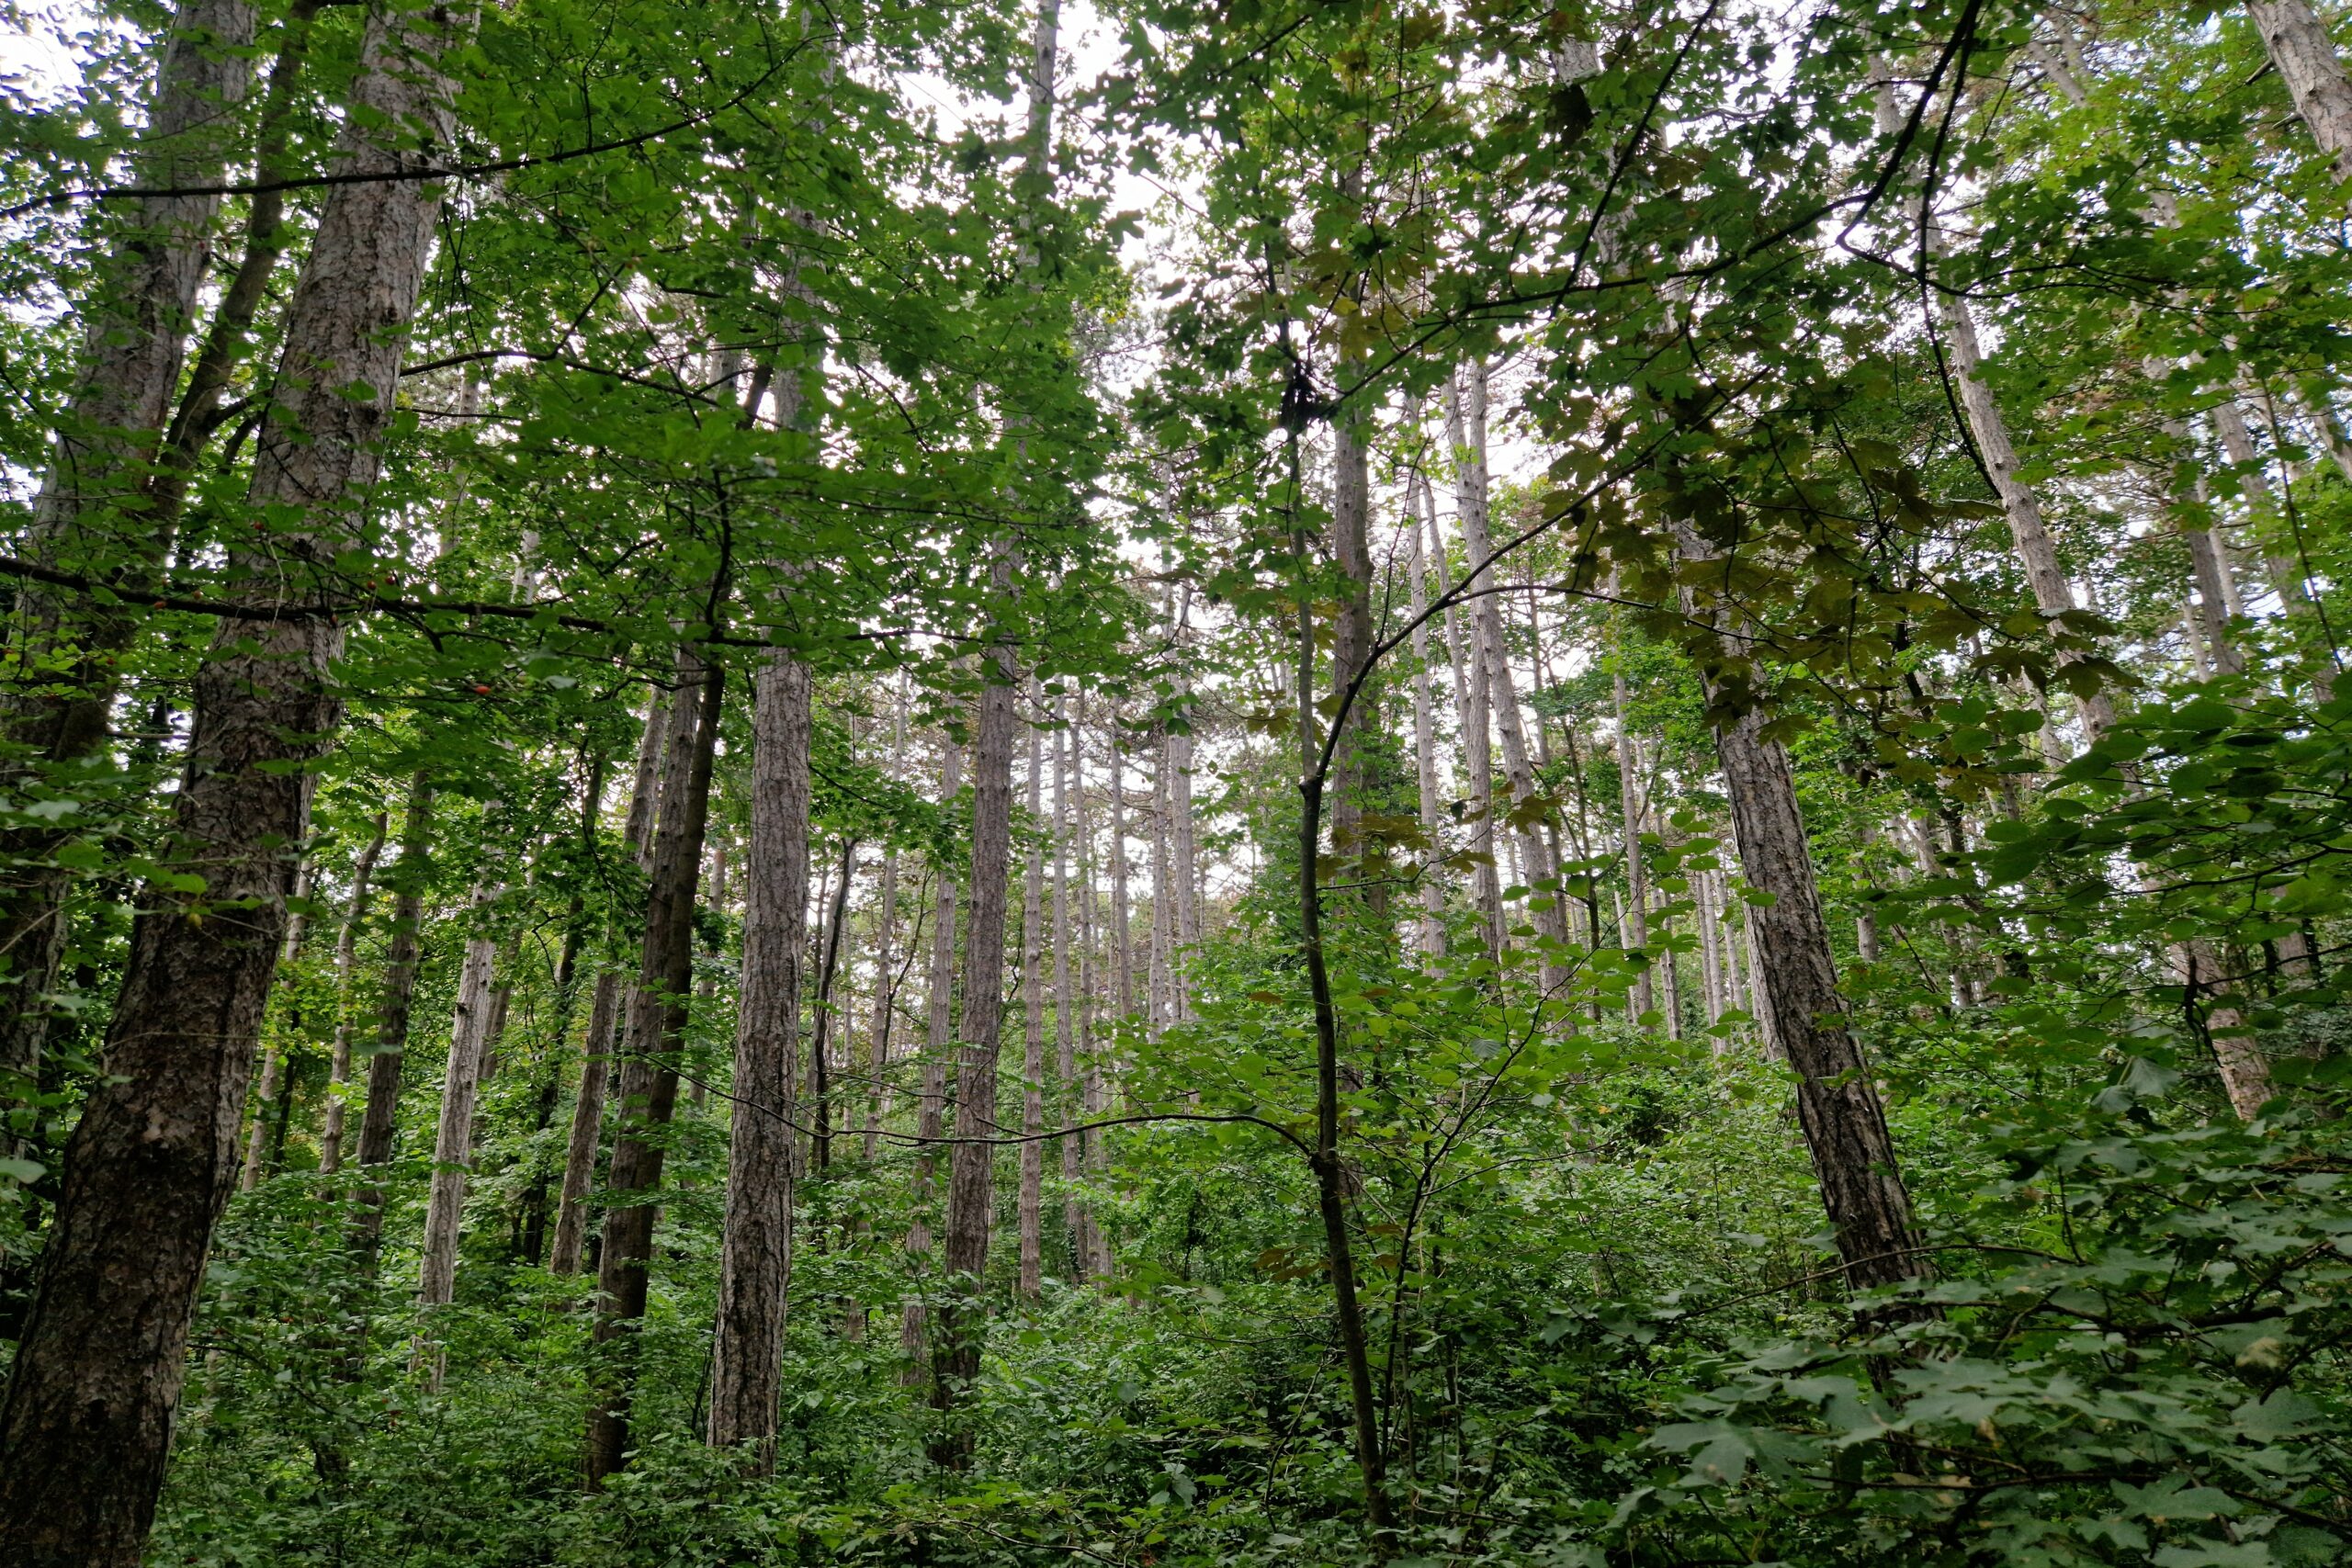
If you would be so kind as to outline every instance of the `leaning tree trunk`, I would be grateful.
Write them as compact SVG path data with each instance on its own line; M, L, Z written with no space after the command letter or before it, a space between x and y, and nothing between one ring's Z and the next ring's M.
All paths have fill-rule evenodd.
M86 327L77 376L27 532L31 553L43 563L105 581L137 573L163 552L145 494L157 446L178 386L187 338L209 262L221 181L239 138L238 107L250 86L256 10L251 0L186 0L172 18L144 129L131 158L131 184L165 192L133 203L96 259L94 288L80 309ZM118 668L106 652L127 645L133 622L120 604L66 604L54 591L20 583L9 640L19 669L43 669L61 656L67 666L6 697L5 728L24 763L9 766L8 787L20 790L45 765L84 759L105 744ZM10 862L29 867L0 880L0 950L11 962L0 980L0 1096L37 1078L64 942L66 873L50 861L66 831L19 829L0 838Z
M314 762L342 719L331 670L344 645L338 620L280 614L322 590L306 564L357 543L352 498L373 484L392 412L401 341L421 287L442 197L436 182L357 179L333 188L323 202L311 258L286 313L280 369L256 447L249 495L256 517L279 520L235 553L250 614L227 618L196 675L193 730L167 857L172 875L201 868L202 894L145 888L98 1082L69 1145L60 1201L0 1418L0 1561L25 1565L136 1563L153 1517L210 1231L237 1173L236 1134L284 924L293 855L306 835ZM345 175L435 164L452 142L451 89L439 60L471 32L471 10L386 10L370 16L338 152ZM225 905L234 918L190 918Z
M807 664L779 650L757 676L741 987L733 1079L734 1100L708 1431L712 1446L752 1445L746 1455L759 1474L772 1472L780 1393L782 1345L792 1258L797 1053L809 861L811 678Z
M723 683L722 668L683 644L677 660L679 681L662 789L661 818L650 874L638 988L631 998L629 1037L638 1045L619 1081L621 1128L616 1139L608 1185L615 1200L605 1217L600 1258L588 1428L587 1483L592 1490L625 1464L637 1365L638 1334L646 1310L658 1192L678 1087L677 1057L687 1021L695 912Z
M581 1077L570 1128L560 1196L558 1222L550 1249L549 1269L559 1276L579 1272L587 1231L588 1198L599 1145L608 1089L616 1077L612 1057L622 1003L623 976L615 964L600 964L583 1046ZM623 846L643 869L657 799L664 739L669 732L671 694L657 689L651 697L638 751L623 834Z
M330 1067L330 1077L320 1145L320 1173L332 1176L340 1169L346 1115L344 1097L349 1081L354 1019L352 1004L358 936L369 912L374 868L386 840L387 814L379 811L375 817L372 835L356 863L349 905L338 936L335 965L336 984L336 1011Z

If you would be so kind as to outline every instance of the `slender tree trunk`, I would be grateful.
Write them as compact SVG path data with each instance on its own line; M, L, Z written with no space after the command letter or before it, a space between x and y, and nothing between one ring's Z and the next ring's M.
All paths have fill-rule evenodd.
M241 1190L249 1192L256 1189L271 1162L269 1135L270 1111L280 1095L280 1077L287 1072L286 1051L274 1039L265 1051L264 1066L255 1089L252 1117L239 1183ZM279 966L290 964L300 951L308 921L298 912L288 918L278 957ZM308 895L310 872L307 863L296 863L292 896L299 900ZM299 1015L290 1007L284 1033L299 1032Z
M687 1020L686 998L691 988L693 922L723 682L721 668L683 644L678 652L679 686L665 762L638 990L632 999L629 1034L638 1050L625 1066L619 1088L620 1117L608 1184L615 1201L606 1213L600 1260L588 1441L587 1483L592 1490L626 1463L636 1367L637 1334L645 1314L658 1192L678 1084L677 1055Z
M1500 612L1495 595L1485 592L1472 602L1473 654L1485 671L1491 715L1502 743L1514 818L1522 818L1517 833L1526 882L1542 889L1548 885L1548 907L1534 909L1532 921L1540 936L1564 948L1569 939L1557 874L1535 820L1537 785L1523 736L1514 677L1509 660ZM1487 378L1483 362L1473 359L1448 384L1446 409L1449 436L1455 450L1458 511L1471 590L1497 585L1486 575L1492 550L1488 522L1487 452ZM1566 983L1566 971L1555 948L1545 953L1543 964L1544 993L1555 996Z
M1335 753L1329 807L1331 843L1335 854L1362 863L1363 871L1350 879L1363 885L1359 902L1385 941L1389 927L1385 882L1359 829L1362 818L1372 808L1371 749L1378 711L1368 667L1373 641L1373 568L1367 538L1370 511L1369 450L1362 423L1351 408L1332 421L1333 463L1331 549L1345 588L1332 643L1333 689L1344 690L1361 678L1364 687L1351 708ZM1343 200L1362 184L1360 166L1342 176Z
M1203 936L1200 884L1193 791L1193 739L1189 730L1189 709L1184 719L1169 735L1167 744L1171 837L1176 892L1173 910L1175 947L1174 962L1175 1015L1180 1021L1193 1016L1191 968ZM1179 677L1179 697L1190 697L1189 679ZM1181 615L1176 634L1182 631Z
M407 1040L419 967L424 900L429 876L433 793L428 775L420 771L412 780L399 860L387 880L394 885L394 910L377 1013L377 1039L368 1062L368 1083L356 1162L363 1172L381 1169L392 1157ZM379 1179L362 1183L353 1225L352 1247L363 1260L363 1271L372 1278L387 1197Z
M1017 673L1010 646L999 645L987 658L975 731L971 892L964 956L964 1009L944 1253L946 1292L934 1353L932 1401L943 1413L952 1410L978 1378L982 1325L978 1297L984 1280L994 1208L994 1142L1002 1134L996 1112L1005 943ZM961 1469L971 1458L971 1433L957 1425L933 1446L938 1461ZM1000 544L991 571L992 597L1008 604L1012 592L1013 561L1008 547Z
M1411 689L1420 827L1427 842L1419 892L1421 908L1415 945L1425 956L1437 957L1445 952L1444 887L1436 869L1443 858L1441 797L1438 785L1435 732L1427 626L1422 624L1428 606L1419 491L1427 482L1417 471L1410 481L1407 500L1407 521L1412 534L1408 557L1411 617L1410 651L1414 662ZM1408 418L1418 420L1418 408Z
M1621 939L1623 946L1644 952L1645 966L1635 976L1630 1000L1637 1022L1655 1011L1655 991L1648 964L1647 889L1646 868L1641 840L1644 785L1641 774L1639 749L1628 719L1629 701L1627 684L1621 668L1613 673L1613 694L1617 726L1623 834L1627 886L1627 909Z
M1468 796L1469 842L1473 902L1479 914L1482 941L1490 959L1498 960L1507 940L1507 927L1500 897L1501 881L1497 863L1488 689L1483 660L1470 655L1458 610L1450 602L1443 617L1455 701L1458 736ZM1429 542L1440 598L1452 593L1446 549L1437 521L1433 491L1425 480L1419 487L1422 508L1421 524Z
M336 957L336 1020L333 1040L329 1086L320 1145L320 1171L331 1176L340 1169L346 1115L345 1096L350 1078L351 1045L354 1020L352 1004L358 936L369 910L374 869L386 840L388 814L380 811L375 816L372 835L356 863L349 905L338 936Z
M1054 863L1053 944L1056 1048L1056 1122L1065 1133L1080 1122L1082 1112L1073 1092L1078 1073L1070 954L1072 935L1069 889L1071 731L1067 699L1057 697L1054 739L1055 778L1053 827ZM1064 1224L1072 1243L1078 1273L1084 1274L1086 1261L1078 1190L1085 1136L1081 1134L1058 1138L1060 1174L1064 1190Z
M618 968L609 962L601 964L592 996L580 1080L569 1133L555 1235L550 1250L549 1269L559 1276L579 1272L587 1232L588 1196L593 1179L609 1087L615 1077L611 1059L621 1008L623 979ZM672 694L656 688L650 700L637 755L622 838L624 849L643 866L657 801L664 742L670 728Z
M1023 1135L1019 1164L1018 1224L1018 1291L1023 1300L1034 1301L1041 1294L1043 1269L1042 1189L1045 1122L1044 869L1042 840L1035 835L1043 827L1043 731L1032 725L1028 740L1027 807L1032 833L1026 853L1022 928L1021 977L1024 1013L1023 1095Z
M913 1215L905 1244L911 1272L920 1283L929 1275L933 1246L932 1217L935 1204L937 1148L944 1137L947 1055L954 1039L954 989L958 889L946 863L933 863L935 890L926 998L927 1032L918 1105L917 1151L912 1176ZM929 1365L927 1307L922 1299L908 1301L902 1316L901 1342L910 1358L906 1377L911 1385L924 1382ZM944 741L940 796L943 806L953 802L961 788L961 751L951 738Z
M280 371L259 438L249 496L256 514L290 517L232 557L246 571L251 615L227 618L198 670L187 774L175 803L171 870L202 867L202 895L146 888L106 1048L106 1069L68 1145L62 1191L0 1417L0 1561L27 1566L136 1563L153 1517L210 1230L236 1177L236 1133L284 924L293 849L305 840L314 761L341 721L330 670L344 646L340 622L276 614L317 591L301 560L335 555L357 535L348 498L372 485L392 410L401 341L422 282L442 197L435 181L359 181L335 186L324 197L310 261L286 312ZM472 11L372 13L338 146L340 171L360 174L444 156L452 141L451 87L438 67L442 54L471 33ZM189 919L205 904L235 908L235 919Z
M778 650L757 675L741 988L733 1077L734 1096L708 1432L712 1446L753 1445L746 1455L760 1474L772 1472L781 1387L781 1358L792 1258L797 1056L809 858L811 677L805 662Z
M899 851L894 844L885 849L876 904L876 981L869 1039L869 1069L863 1146L863 1156L869 1165L877 1157L883 1086L889 1063L889 1045L898 980L896 951L899 886ZM905 717L903 704L894 694L889 777L898 777L904 743Z
M1133 981L1123 759L1123 738L1115 701L1111 707L1105 732L1109 750L1111 820L1110 834L1112 972L1115 983L1118 1015L1123 1018L1134 1015L1136 1009Z
M1166 739L1163 732L1156 750L1149 831L1152 905L1148 971L1147 1040L1155 1043L1174 1014L1172 905L1175 897L1169 830L1170 807Z
M501 888L486 883L477 885L470 900L474 933L469 938L453 1018L451 1041L444 1079L421 1258L419 1303L428 1308L451 1303L469 1165L473 1154L475 1105L491 1046L493 1005L492 987L498 950L497 939L482 928Z

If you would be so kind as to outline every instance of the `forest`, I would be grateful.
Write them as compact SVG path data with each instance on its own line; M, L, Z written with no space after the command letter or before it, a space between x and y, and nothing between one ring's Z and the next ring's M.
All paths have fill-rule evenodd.
M2344 680L2352 531L2352 18L2327 0L0 0L0 1565L649 1566L2312 1568L2352 1561L2352 686Z

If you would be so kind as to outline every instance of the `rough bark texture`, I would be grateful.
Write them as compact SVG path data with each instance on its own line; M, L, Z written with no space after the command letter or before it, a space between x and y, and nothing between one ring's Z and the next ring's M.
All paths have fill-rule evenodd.
M352 998L356 968L357 941L370 908L374 869L386 840L387 813L379 812L375 818L372 836L356 862L350 901L339 932L336 954L336 1014L331 1051L330 1077L320 1143L320 1173L331 1176L340 1169L346 1119L345 1098L350 1077L353 1024Z
M678 653L679 688L663 770L661 817L649 884L647 914L637 990L631 999L630 1040L637 1045L619 1080L620 1130L616 1138L608 1184L615 1201L605 1218L600 1258L588 1439L587 1481L592 1489L626 1463L636 1367L636 1336L646 1308L656 1208L651 1198L660 1186L678 1083L676 1054L687 1021L687 998L692 984L692 937L723 672L683 645Z
M495 937L479 929L468 940L452 1020L451 1041L445 1071L420 1262L418 1303L429 1307L452 1302L459 1231L474 1139L474 1111L492 1043L494 978L499 947ZM500 889L481 884L471 897L473 919L479 927Z
M601 964L593 992L580 1081L569 1133L555 1236L550 1248L549 1269L558 1275L579 1272L587 1231L588 1201L612 1073L611 1057L621 1007L622 976L611 964ZM671 695L657 689L650 703L636 760L623 834L623 845L642 866L657 799L662 749L669 727Z
M732 1124L708 1432L712 1445L753 1444L749 1458L762 1474L773 1470L783 1339L791 1268L797 1058L809 858L811 679L807 664L779 650L761 671L756 682L741 975L734 1064Z
M1021 972L1024 1018L1023 1143L1020 1147L1018 1208L1018 1289L1023 1299L1035 1300L1042 1288L1042 1194L1045 1118L1044 869L1042 840L1033 835L1027 847L1023 912ZM1043 825L1043 747L1041 731L1032 727L1028 742L1027 808L1033 829Z
M104 579L151 563L163 550L145 495L153 458L179 381L187 337L210 256L219 195L147 197L127 208L103 245L92 294L79 310L85 328L76 385L58 422L57 441L27 531L31 552L46 563ZM119 608L66 603L32 583L18 583L9 637L23 683L5 695L11 789L20 789L45 766L87 757L103 744L117 681L112 660L91 656L123 645L132 621ZM235 110L250 87L256 7L248 0L189 0L178 7L166 39L144 130L130 160L133 184L157 188L218 186L239 141ZM66 835L54 830L16 830L0 840L11 862L30 866L0 879L0 1097L38 1075L63 944L65 875L46 860Z
M926 1045L920 1083L917 1116L917 1151L912 1168L913 1215L905 1243L912 1274L919 1280L928 1272L934 1243L931 1221L935 1201L937 1146L944 1134L947 1054L953 1042L955 964L958 896L957 883L945 865L933 863L934 906L926 987ZM903 1309L900 1341L910 1359L906 1375L910 1382L919 1382L926 1376L927 1308L921 1299L910 1299ZM961 787L961 751L950 739L943 748L940 796L943 805L953 801Z
M934 1350L933 1404L944 1410L951 1408L978 1374L981 1320L976 1297L984 1276L993 1215L994 1139L1002 1134L997 1120L997 1080L1002 1004L1017 674L1010 649L1001 646L990 653L975 728L971 890L964 954L964 1005L956 1086L956 1138L951 1161L944 1259L947 1293ZM938 1449L941 1459L959 1464L969 1461L969 1434L959 1428L948 1432ZM1001 601L1010 600L1013 582L1010 550L1001 550L991 570L992 589Z
M2328 155L2332 171L2339 185L2352 182L2352 87L2326 28L2306 0L2247 0L2245 8L2297 109L2321 150Z
M1069 780L1071 765L1067 699L1056 700L1054 811L1053 944L1056 1047L1056 1122L1065 1132L1080 1123L1080 1110L1073 1098L1077 1067L1072 982L1069 858L1071 832ZM1065 1135L1059 1139L1059 1169L1065 1190L1064 1222L1083 1274L1085 1264L1080 1209L1077 1190L1081 1167L1084 1135Z
M1882 1285L1926 1272L1906 1190L1902 1181L1877 1090L1857 1042L1846 1026L1827 931L1785 748L1762 737L1765 716L1753 710L1717 726L1717 741L1742 870L1747 881L1774 901L1747 909L1758 966L1759 998L1767 1001L1781 1047L1798 1076L1799 1117L1849 1280L1856 1289Z
M237 1129L284 924L294 852L306 833L314 759L341 720L328 670L343 647L338 623L273 616L272 603L310 596L307 559L334 551L353 534L352 501L375 478L401 346L424 274L442 192L432 181L340 185L324 201L309 265L288 309L277 390L257 442L249 499L268 525L237 558L268 596L251 599L253 617L227 618L196 677L194 726L168 857L207 878L202 895L145 890L107 1045L107 1080L95 1092L69 1145L61 1199L0 1422L0 1560L20 1564L135 1562L151 1522L183 1373L187 1328L212 1225L235 1178ZM472 12L447 8L371 17L351 96L359 108L338 144L342 170L388 169L445 157L452 129L439 55L470 30ZM236 918L192 919L206 905L236 907Z

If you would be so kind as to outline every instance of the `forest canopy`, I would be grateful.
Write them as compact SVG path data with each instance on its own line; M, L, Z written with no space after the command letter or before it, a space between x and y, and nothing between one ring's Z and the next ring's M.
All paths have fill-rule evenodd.
M16 1565L1041 1564L1643 1568L1727 1563L2318 1568L2352 1551L2352 18L2306 0L2186 6L1851 0L1107 0L905 6L883 0L7 0L0 76L0 1562Z

